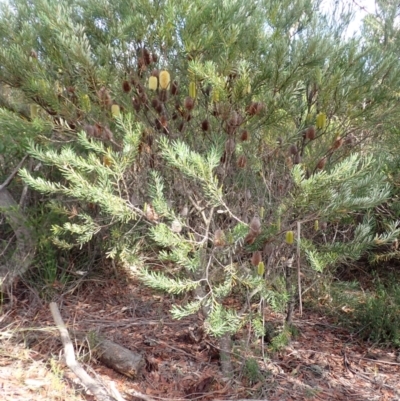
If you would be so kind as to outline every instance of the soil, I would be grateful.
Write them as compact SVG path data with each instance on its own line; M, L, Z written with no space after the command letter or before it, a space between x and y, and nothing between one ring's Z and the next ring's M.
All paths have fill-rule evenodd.
M322 400L384 401L400 399L400 363L396 350L376 346L362 341L343 327L336 326L332 320L318 312L305 310L302 317L296 314L293 322L298 331L289 344L279 352L270 352L269 345L253 337L248 329L234 337L233 363L234 369L230 378L223 377L220 370L218 342L203 331L203 317L199 314L180 320L172 320L169 311L172 305L185 301L146 289L136 281L122 274L116 278L111 270L108 278L87 278L69 294L55 284L53 297L70 332L94 332L131 350L142 354L146 363L140 375L132 379L115 372L98 362L85 345L77 344L74 352L89 374L107 387L112 383L126 400L234 400L253 399L273 401ZM63 348L46 302L21 283L15 289L11 300L3 304L0 319L0 397L3 401L35 400L94 400L63 362ZM282 322L283 316L266 309L265 316L269 323L276 326Z

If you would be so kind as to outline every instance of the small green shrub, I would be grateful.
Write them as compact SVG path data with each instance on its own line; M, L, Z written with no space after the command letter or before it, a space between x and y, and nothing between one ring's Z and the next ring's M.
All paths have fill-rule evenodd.
M389 343L400 348L400 287L395 284L385 285L378 283L376 291L373 295L369 295L364 303L360 303L355 311L355 316L358 326L358 330L365 339L381 343Z

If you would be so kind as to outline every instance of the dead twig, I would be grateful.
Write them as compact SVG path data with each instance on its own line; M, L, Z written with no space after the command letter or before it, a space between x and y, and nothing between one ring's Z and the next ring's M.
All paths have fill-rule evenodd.
M61 340L64 346L64 350L66 362L67 365L89 391L100 401L124 401L122 397L118 394L117 399L107 393L105 389L101 387L99 383L90 376L87 373L76 360L73 345L56 303L52 302L50 304L50 310L57 327L60 333ZM114 387L114 393L116 390Z

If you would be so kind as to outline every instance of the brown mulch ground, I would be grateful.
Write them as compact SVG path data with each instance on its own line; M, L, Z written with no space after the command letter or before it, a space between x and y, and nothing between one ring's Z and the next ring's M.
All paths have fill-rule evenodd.
M245 361L235 355L234 360L235 371L232 380L225 380L220 373L218 354L218 341L203 334L201 316L197 315L178 321L172 320L168 312L172 303L182 301L155 293L127 277L109 278L88 280L72 294L58 298L57 302L64 320L70 330L101 333L104 337L145 356L146 366L139 378L129 379L90 358L90 351L77 345L76 352L89 374L108 385L112 381L126 400L138 400L131 393L136 391L153 399L184 400L234 400L255 398L272 401L325 400L383 401L400 399L400 364L393 350L381 349L359 341L344 329L333 325L326 317L310 312L294 320L300 334L282 351L263 359L261 344L245 334L235 337L235 350L237 355L244 355L257 361L260 370L250 373L245 367ZM13 305L3 305L0 321L0 399L5 401L36 400L94 400L83 389L76 378L61 361L62 347L47 305L21 284L14 293ZM267 320L280 322L281 316L266 311Z

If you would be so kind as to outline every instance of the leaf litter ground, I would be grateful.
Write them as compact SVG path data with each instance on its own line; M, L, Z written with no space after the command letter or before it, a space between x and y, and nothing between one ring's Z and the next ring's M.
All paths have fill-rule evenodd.
M302 317L297 316L293 321L299 332L288 346L279 352L264 354L266 358L261 357L261 339L253 340L245 330L234 338L234 373L229 381L220 374L218 341L202 332L202 316L197 315L177 321L170 318L169 310L172 304L185 302L147 289L134 280L119 274L119 278L87 279L74 292L55 298L65 322L71 332L94 332L131 350L144 354L146 365L141 375L135 379L130 379L96 362L88 349L80 344L76 345L76 354L88 372L106 385L112 381L126 400L138 400L131 394L135 391L155 400L229 400L254 399L274 401L323 400L384 401L400 399L400 365L395 350L381 348L359 340L345 329L334 325L326 316L313 312L305 312ZM47 304L20 283L14 291L13 303L4 304L0 318L0 399L5 401L34 400L94 400L80 385L77 379L62 362L62 347ZM277 326L282 320L282 316L265 309L266 320ZM253 361L253 370L249 369L249 361Z

